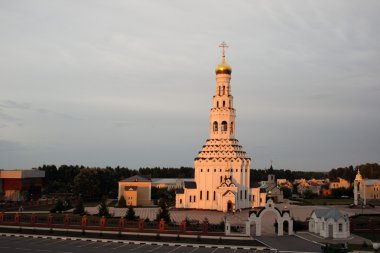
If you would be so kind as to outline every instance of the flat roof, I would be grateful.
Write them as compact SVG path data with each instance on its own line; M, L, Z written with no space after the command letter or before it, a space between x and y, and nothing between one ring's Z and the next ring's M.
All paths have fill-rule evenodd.
M12 178L35 178L41 178L45 177L45 171L39 170L33 170L29 169L27 170L0 170L0 177L1 179Z

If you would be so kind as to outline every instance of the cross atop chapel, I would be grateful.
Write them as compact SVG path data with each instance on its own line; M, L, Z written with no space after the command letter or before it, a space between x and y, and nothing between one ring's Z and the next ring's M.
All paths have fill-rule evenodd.
M222 48L222 56L224 59L225 55L225 48L228 48L229 47L226 42L223 41L223 42L218 46Z

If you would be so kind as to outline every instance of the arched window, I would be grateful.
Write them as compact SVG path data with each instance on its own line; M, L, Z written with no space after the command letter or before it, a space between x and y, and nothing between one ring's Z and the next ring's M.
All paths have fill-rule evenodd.
M223 101L223 107L225 107L225 101Z
M216 132L218 131L218 122L214 121L213 126L213 131Z
M231 135L233 132L234 126L232 121L231 123L230 131Z
M227 131L227 122L225 121L223 121L221 125L221 131Z

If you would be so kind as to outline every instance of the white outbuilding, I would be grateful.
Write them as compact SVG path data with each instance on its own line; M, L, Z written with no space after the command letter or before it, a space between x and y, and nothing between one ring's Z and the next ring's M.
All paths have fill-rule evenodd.
M348 238L350 235L350 231L349 218L347 214L342 214L338 209L334 208L330 208L326 209L317 209L312 212L309 222L309 232L311 232L320 235L321 237L328 238L339 239Z

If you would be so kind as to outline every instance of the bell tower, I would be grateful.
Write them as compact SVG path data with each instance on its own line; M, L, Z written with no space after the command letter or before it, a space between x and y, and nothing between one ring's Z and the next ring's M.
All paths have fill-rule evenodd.
M218 46L222 48L222 62L217 66L215 70L216 76L216 88L212 106L210 113L210 139L234 139L235 133L235 110L233 107L233 97L231 94L231 84L230 84L232 69L225 59L225 48L229 48L225 42L223 42Z
M176 208L190 208L216 210L227 212L239 209L261 206L265 205L266 198L265 193L261 193L260 188L256 186L251 187L250 180L250 170L251 160L235 137L235 131L236 127L235 122L236 113L233 103L233 97L231 93L231 78L232 68L226 61L225 51L228 47L226 43L222 42L219 46L222 50L222 57L221 62L215 68L216 82L215 92L212 98L212 104L210 112L210 121L209 125L210 137L202 147L198 153L194 160L195 175L194 178L195 184L184 187L183 191L176 194Z

